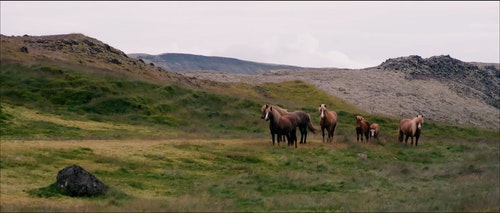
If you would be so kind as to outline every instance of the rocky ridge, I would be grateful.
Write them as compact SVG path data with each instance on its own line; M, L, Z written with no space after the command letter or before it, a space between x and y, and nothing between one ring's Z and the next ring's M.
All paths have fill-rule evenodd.
M442 56L435 56L425 59L419 56L413 55L412 56L389 59L382 63L379 67L385 70L391 70L400 71L406 74L404 79L411 80L422 80L435 79L446 84L455 92L461 96L480 99L497 108L500 108L499 90L500 80L500 71L498 67L493 65L488 65L480 67L472 63L467 63L453 58L448 55Z
M242 82L256 85L267 82L279 82L297 80L301 80L312 84L332 95L341 98L347 102L355 105L368 113L378 114L400 118L413 117L418 114L423 114L427 121L479 127L490 129L499 129L500 121L500 112L498 108L499 93L499 64L483 64L479 65L465 63L447 56L440 56L424 59L419 56L410 56L387 60L379 66L365 69L310 69L273 71L256 75L248 75L217 72L188 72L183 75L197 78L223 82ZM442 67L434 68L438 65L445 66L449 63L453 64L451 68Z

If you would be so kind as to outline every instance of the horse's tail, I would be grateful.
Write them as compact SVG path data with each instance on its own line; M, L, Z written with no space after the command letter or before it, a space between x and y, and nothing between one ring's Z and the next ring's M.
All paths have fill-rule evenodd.
M316 134L318 130L319 129L316 129L312 124L310 120L308 123L308 128L312 133Z

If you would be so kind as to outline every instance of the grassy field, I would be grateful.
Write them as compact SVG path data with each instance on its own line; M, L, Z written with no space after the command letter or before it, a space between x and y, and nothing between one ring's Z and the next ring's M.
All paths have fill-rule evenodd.
M331 144L322 143L317 134L307 144L295 149L284 146L272 146L269 139L171 140L69 140L1 141L1 211L79 211L204 211L399 211L467 211L499 211L499 156L498 141L493 139L476 141L444 140L429 141L424 137L418 148L396 143L381 143L361 144L339 140ZM90 198L73 198L59 194L52 185L59 170L70 164L77 164L94 174L111 188L105 196Z
M499 132L487 130L429 122L424 123L422 136L418 148L398 143L396 130L399 119L368 114L302 81L262 84L257 86L197 81L193 87L158 81L148 81L91 70L79 70L74 68L50 64L25 65L2 63L0 67L0 126L1 212L34 211L56 212L143 211L179 211L183 212L230 211L406 211L500 211ZM294 149L283 145L272 147L267 123L260 118L260 108L264 103L277 104L292 111L299 109L309 112L314 126L319 127L317 105L324 103L339 115L339 124L333 144L323 144L319 134L311 134L307 144ZM95 175L111 188L105 196L89 198L73 198L61 194L53 184L58 171L71 164L77 164ZM381 139L369 144L355 143L354 118L357 113L381 125Z

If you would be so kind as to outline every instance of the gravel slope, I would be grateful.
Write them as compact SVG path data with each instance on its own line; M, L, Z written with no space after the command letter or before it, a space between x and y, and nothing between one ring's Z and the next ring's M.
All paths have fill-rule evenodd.
M499 109L487 104L482 100L459 95L455 92L444 82L434 79L421 80L417 79L409 80L405 78L405 73L392 70L386 70L374 68L368 68L359 70L347 69L309 69L294 71L273 71L256 75L233 74L217 72L187 72L182 74L186 76L222 82L243 82L251 84L258 84L266 82L279 82L293 80L302 80L312 84L332 95L342 99L357 106L368 113L384 115L398 118L413 117L418 114L423 114L427 121L447 123L449 124L471 126L499 130L500 114Z

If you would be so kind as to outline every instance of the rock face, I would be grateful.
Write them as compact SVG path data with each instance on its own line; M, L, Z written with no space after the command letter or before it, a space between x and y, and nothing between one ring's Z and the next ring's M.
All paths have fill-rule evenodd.
M77 165L70 165L59 171L57 176L56 185L66 190L70 196L74 197L95 196L101 195L106 193L108 188L107 186L93 175L81 167Z
M488 104L500 109L500 97L498 94L500 82L500 71L494 66L488 66L480 67L474 64L461 61L453 58L448 55L436 56L424 59L416 55L411 56L389 59L382 63L379 67L385 70L394 70L402 72L406 74L405 78L408 80L424 80L435 79L446 84L459 95L470 98L483 100Z

